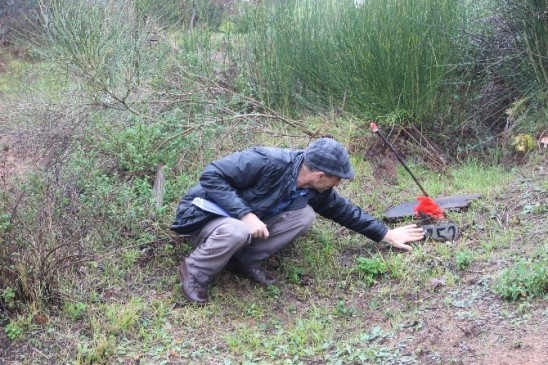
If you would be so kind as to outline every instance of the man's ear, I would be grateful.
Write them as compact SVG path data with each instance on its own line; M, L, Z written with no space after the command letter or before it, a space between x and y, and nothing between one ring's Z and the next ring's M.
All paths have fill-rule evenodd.
M324 172L320 171L316 171L314 172L315 174L316 179L318 179L318 180L326 176L326 174Z

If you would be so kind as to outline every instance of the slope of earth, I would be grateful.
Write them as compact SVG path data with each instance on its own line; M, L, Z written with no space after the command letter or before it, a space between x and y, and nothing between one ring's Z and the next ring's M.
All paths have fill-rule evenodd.
M14 341L9 341L4 333L0 333L0 364L110 363L131 364L486 364L548 364L548 309L545 297L526 297L514 302L506 301L494 290L502 272L512 267L519 258L546 257L548 246L546 219L548 203L548 169L542 155L533 162L512 172L514 180L498 193L474 204L459 220L463 234L457 242L436 243L429 241L417 245L413 254L395 253L384 247L375 246L323 221L309 235L270 260L267 265L281 278L279 285L263 288L224 272L211 288L211 304L201 308L188 304L181 296L176 272L177 264L188 250L184 241L176 244L162 242L113 257L113 262L100 261L79 271L79 284L84 302L49 315L34 313L19 322L25 324L24 333ZM368 257L376 252L405 274L377 278L372 286L366 285L354 270L356 257ZM9 152L14 166L28 166L24 154ZM468 253L467 260L455 260L459 252Z

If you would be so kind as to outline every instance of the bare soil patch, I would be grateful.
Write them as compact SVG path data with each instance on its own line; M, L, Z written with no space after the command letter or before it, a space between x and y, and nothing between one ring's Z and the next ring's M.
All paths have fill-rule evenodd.
M399 334L398 338L411 335L414 339L407 347L409 352L416 354L421 364L491 364L520 365L525 364L538 365L548 363L548 321L545 316L546 306L544 303L525 315L517 314L515 306L501 301L502 300L489 292L477 297L478 302L462 308L455 308L454 304L432 303L432 307L426 309L414 328ZM454 294L462 301L456 305L462 305L476 293L484 291L484 288L463 290L460 295Z
M0 165L0 177L1 181L10 180L15 177L21 177L34 170L40 165L41 157L30 151L22 142L22 136L19 134L9 134L0 132L0 146L1 150Z
M35 139L26 132L12 128L10 122L6 117L6 106L0 97L0 181L5 186L15 178L21 178L30 172L37 169L42 163L42 157L40 153Z

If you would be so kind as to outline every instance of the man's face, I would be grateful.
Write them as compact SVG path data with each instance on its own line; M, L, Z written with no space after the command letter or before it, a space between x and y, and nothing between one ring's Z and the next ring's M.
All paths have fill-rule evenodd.
M316 178L314 180L312 184L312 188L316 190L321 193L322 193L339 185L342 179L339 177L326 174L322 172L317 172Z

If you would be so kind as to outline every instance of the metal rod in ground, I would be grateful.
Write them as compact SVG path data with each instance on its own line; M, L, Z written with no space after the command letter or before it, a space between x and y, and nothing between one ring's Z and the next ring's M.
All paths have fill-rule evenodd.
M384 136L380 133L378 129L375 124L374 128L372 125L373 132L377 134L390 149L398 160L406 170L411 176L420 189L424 195L425 197L429 197L428 193L427 193L418 180L412 172L407 166L399 155L389 143Z

